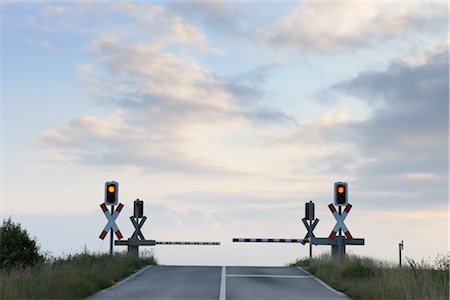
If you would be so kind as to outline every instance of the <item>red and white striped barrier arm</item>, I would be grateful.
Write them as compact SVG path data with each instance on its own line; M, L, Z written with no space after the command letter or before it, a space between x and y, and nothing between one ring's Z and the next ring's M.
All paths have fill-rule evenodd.
M200 242L178 241L156 241L155 244L160 245L220 245L220 242Z
M347 239L352 240L353 238L351 234L348 229L344 223L344 221L348 214L352 206L351 204L348 204L341 215L339 215L334 205L333 204L329 204L329 208L337 222L329 236L329 239L334 239L336 236L339 229L342 229Z
M233 238L233 242L241 242L260 243L300 243L304 244L309 241L306 239L284 239L266 238Z
M111 215L105 203L102 203L100 206L105 215L105 217L109 220L99 237L100 239L104 239L106 236L110 228L111 229L112 228L116 235L119 240L123 238L123 236L115 222L117 218L123 207L123 204L120 203L117 207L113 214Z

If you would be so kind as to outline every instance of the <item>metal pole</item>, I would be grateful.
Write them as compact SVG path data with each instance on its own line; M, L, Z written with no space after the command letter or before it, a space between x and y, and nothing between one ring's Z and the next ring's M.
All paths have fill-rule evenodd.
M338 247L338 256L339 258L343 258L345 256L344 253L343 244L344 244L342 240L342 230L340 227L339 231L339 235L338 240L339 238ZM339 206L338 209L339 214L341 217L342 213L342 206Z
M113 234L113 230L111 227L110 232L110 257L114 256L113 255L113 244L114 238ZM113 215L114 211L114 205L112 205L111 208L111 215Z
M310 232L310 236L309 251L309 256L311 260L312 257L312 249L311 236L312 232ZM310 219L309 222L310 227L309 231L311 231L312 222Z
M402 265L402 257L403 243L403 239L400 244L399 242L399 266L401 269Z

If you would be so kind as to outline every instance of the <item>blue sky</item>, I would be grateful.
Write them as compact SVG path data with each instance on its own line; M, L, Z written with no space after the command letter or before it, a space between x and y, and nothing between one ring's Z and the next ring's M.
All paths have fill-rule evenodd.
M120 200L126 206L117 223L127 237L133 232L127 220L134 198L144 199L149 219L144 230L145 237L163 240L217 240L223 242L221 247L204 248L163 246L154 250L162 263L209 264L283 264L308 254L308 248L295 245L237 245L230 242L232 237L270 237L302 238L305 233L302 222L304 203L313 200L320 220L316 235L327 236L335 222L327 207L331 200L334 181L348 181L350 190L350 201L354 206L346 222L354 237L366 237L366 246L350 248L355 253L396 260L396 244L403 239L407 256L421 260L448 251L448 5L444 2L341 2L307 1L295 3L251 3L206 2L27 4L1 4L2 46L2 218L10 216L21 223L40 241L42 248L56 255L78 251L85 245L94 251L105 250L109 246L97 238L105 222L100 209L105 180L120 181ZM315 247L315 253L330 251L325 247Z

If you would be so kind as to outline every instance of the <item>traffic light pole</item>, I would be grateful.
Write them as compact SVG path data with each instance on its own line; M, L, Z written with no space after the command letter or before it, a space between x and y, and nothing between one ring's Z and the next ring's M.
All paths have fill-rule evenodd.
M309 246L309 256L311 260L312 257L312 244L310 241ZM312 227L312 220L309 220L310 228Z
M113 234L113 230L111 227L110 232L110 257L114 256L113 255L113 242L114 238ZM114 205L111 205L111 215L113 215L114 211Z
M340 227L339 232L339 236L338 238L340 242L338 244L338 255L341 259L342 258L345 256L345 245L342 240L342 230ZM339 205L338 210L339 215L342 215L342 206L340 206Z

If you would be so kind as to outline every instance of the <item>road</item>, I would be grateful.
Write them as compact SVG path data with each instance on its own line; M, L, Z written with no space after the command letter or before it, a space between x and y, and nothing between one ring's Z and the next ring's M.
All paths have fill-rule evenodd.
M215 299L223 300L230 299L324 299L349 299L348 297L334 290L302 269L295 267L226 267L204 266L150 266L112 287L102 291L88 298L89 300L100 299Z

